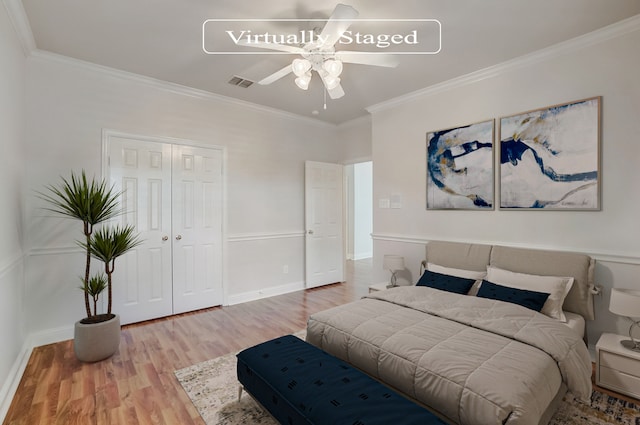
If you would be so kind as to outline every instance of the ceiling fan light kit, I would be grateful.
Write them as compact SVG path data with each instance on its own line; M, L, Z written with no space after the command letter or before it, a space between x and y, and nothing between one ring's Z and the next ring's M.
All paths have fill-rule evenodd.
M299 59L294 59L291 66L292 66L292 70L294 74L298 77L302 77L304 75L310 70L312 65L310 61L306 59L301 59L297 58Z
M343 69L343 65L341 61L333 59L329 59L324 62L323 67L329 74L335 77L338 77L341 73Z
M294 59L291 65L292 72L298 77L295 80L296 85L303 90L307 90L309 86L312 77L311 70L318 72L327 90L333 90L339 85L341 80L338 76L342 73L343 66L341 61L333 59L324 60L324 58L318 55L313 55L313 63L307 59Z
M295 79L295 83L299 88L303 90L307 90L308 89L311 78L311 73L309 72L305 72L307 73L303 74Z
M323 81L327 89L328 90L332 90L336 88L340 83L341 79L339 77L335 77L330 75L326 75L323 79Z
M352 6L338 4L324 26L320 33L314 37L310 36L311 41L301 46L262 41L247 41L238 37L233 40L238 45L262 48L300 55L303 57L294 59L292 63L259 81L259 85L268 85L292 73L296 74L295 83L301 90L307 90L311 80L313 70L319 75L330 98L335 99L341 98L345 93L341 85L341 80L340 76L343 70L343 63L351 63L365 65L388 67L392 68L397 66L397 60L391 55L376 55L371 52L340 51L336 52L335 45L343 36L353 21L360 14Z

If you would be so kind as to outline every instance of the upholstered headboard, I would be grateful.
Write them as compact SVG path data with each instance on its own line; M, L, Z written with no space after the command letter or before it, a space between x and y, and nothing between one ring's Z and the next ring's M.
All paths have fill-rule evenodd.
M504 246L438 241L430 241L426 247L426 258L428 262L454 268L479 271L484 270L489 265L515 272L539 275L569 277L574 277L574 283L564 302L563 310L579 314L586 319L594 320L594 311L592 290L595 260L585 254L569 252L518 248Z
M426 247L426 255L427 261L438 265L460 269L479 271L485 271L490 260L492 246L488 245L438 241L430 241Z

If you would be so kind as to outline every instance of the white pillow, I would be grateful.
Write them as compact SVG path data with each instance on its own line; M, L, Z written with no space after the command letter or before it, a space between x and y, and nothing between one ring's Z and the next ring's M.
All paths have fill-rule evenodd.
M477 271L460 269L452 268L439 265L432 263L427 263L427 270L442 274L464 278L480 280L485 278L488 275L486 270L481 271Z
M483 279L485 278L487 274L486 270L482 271L467 270L447 267L439 265L432 263L427 263L427 270L437 273L453 276L470 279L475 279L476 281L470 289L468 295L475 296Z
M563 312L562 308L564 301L574 282L574 277L568 277L544 276L512 272L507 270L497 268L492 266L488 266L486 280L493 283L509 287L546 293L550 294L541 311L543 314L566 323L566 318Z

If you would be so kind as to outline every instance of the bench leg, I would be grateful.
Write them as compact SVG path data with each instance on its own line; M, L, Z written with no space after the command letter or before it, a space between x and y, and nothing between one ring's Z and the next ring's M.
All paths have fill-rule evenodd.
M239 386L238 391L238 402L240 401L242 394L243 390L243 386Z

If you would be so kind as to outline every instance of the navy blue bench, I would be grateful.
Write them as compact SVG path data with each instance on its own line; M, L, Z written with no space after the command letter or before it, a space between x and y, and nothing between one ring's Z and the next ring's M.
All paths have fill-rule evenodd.
M291 335L287 335L244 350L237 354L237 376L244 389L249 393L282 424L289 425L307 424L322 425L386 425L401 424L440 425L445 423L429 411L396 393L379 382L334 356Z

